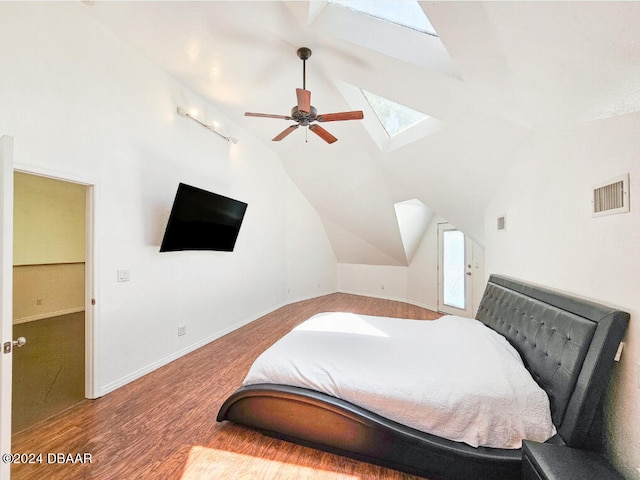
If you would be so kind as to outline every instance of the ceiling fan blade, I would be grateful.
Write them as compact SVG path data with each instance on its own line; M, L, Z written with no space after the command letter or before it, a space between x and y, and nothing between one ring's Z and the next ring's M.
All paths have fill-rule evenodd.
M324 114L319 114L316 119L317 121L322 122L338 121L347 120L357 120L365 118L362 111L351 111L349 112L343 112Z
M331 144L338 140L338 139L326 130L320 126L315 124L313 124L309 126L310 130L328 143Z
M296 89L296 93L298 105L298 111L308 113L311 111L311 107L310 100L311 92L307 90L303 89Z
M271 140L274 141L279 141L281 140L298 128L300 126L297 124L288 127L283 131Z
M279 115L267 114L259 113L245 112L245 116L261 117L266 118L273 118L280 119L291 120L292 118L288 116Z

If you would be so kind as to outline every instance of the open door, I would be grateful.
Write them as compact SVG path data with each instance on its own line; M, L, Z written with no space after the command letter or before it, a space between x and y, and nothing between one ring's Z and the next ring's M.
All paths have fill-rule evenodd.
M10 472L10 462L6 462L4 456L11 453L11 409L12 387L12 351L13 347L12 328L12 297L13 233L13 139L3 135L0 139L0 325L2 348L0 355L0 453L3 457L0 463L0 480L9 480Z
M85 353L87 316L86 311L87 219L87 206L88 187L84 184L25 172L14 161L13 315L13 339L26 338L26 348L14 349L12 357L12 429L13 435L69 408L85 399L86 393Z

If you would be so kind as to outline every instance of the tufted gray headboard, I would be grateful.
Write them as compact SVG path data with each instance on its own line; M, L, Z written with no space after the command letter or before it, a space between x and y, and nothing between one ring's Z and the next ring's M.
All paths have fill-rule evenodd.
M603 397L607 387L616 351L626 329L629 318L628 313L561 293L502 276L491 275L477 314L476 318L503 335L514 345L534 378L546 391L550 400L553 421L561 438L567 445L582 448L595 448L599 439L593 439L593 424L598 422Z

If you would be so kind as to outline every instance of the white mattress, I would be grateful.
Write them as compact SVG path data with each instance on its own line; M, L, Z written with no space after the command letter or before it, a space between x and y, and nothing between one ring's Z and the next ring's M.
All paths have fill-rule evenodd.
M273 383L309 388L343 399L389 419L424 432L477 447L520 448L522 438L543 442L555 434L547 395L536 383L525 368L518 354L504 337L475 320L454 316L446 316L434 321L421 321L332 312L315 315L285 335L255 361L245 379L243 384Z

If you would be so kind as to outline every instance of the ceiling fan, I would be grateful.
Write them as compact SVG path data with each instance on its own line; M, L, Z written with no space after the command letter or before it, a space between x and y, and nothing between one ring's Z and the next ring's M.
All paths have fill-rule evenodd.
M296 88L297 104L291 110L290 116L247 112L244 114L247 116L292 120L298 123L288 127L271 140L276 141L280 141L295 130L300 126L308 126L311 131L330 144L336 142L337 138L315 122L325 122L349 120L357 120L365 118L362 111L355 111L321 114L317 114L317 109L310 104L311 91L306 90L306 61L311 55L311 49L304 47L297 49L297 55L303 62L303 84L302 89Z

